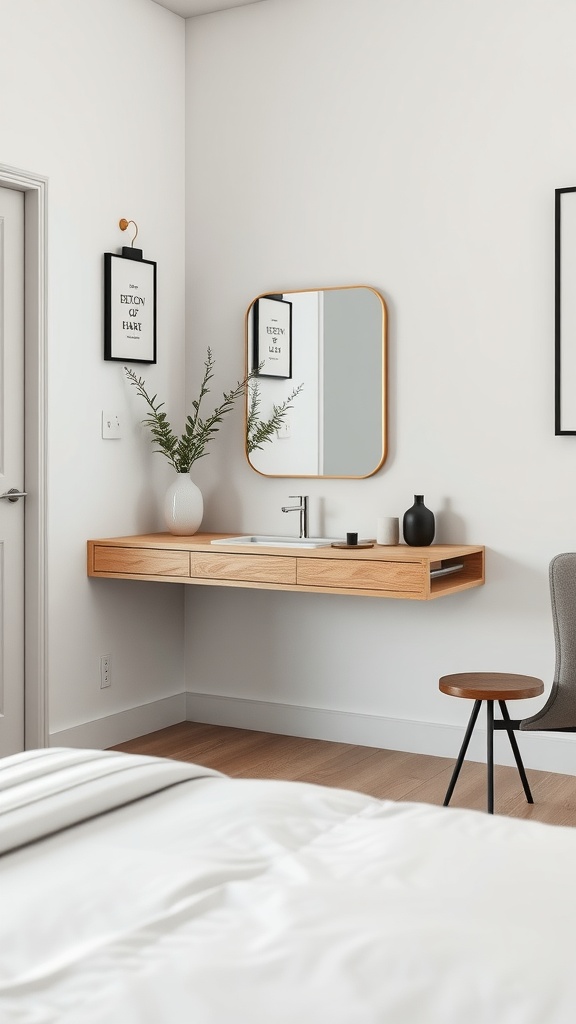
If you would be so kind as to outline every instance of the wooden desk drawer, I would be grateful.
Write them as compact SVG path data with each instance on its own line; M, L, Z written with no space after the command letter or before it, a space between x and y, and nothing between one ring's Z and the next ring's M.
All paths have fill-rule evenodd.
M236 580L248 582L296 584L296 559L292 557L220 553L220 554L191 551L191 578Z
M348 559L321 559L299 558L297 583L304 586L316 586L363 590L418 593L423 590L425 577L424 568L420 563L392 561L388 562Z
M158 549L135 548L114 546L94 545L94 571L99 572L144 575L189 577L189 553L185 551L173 551Z

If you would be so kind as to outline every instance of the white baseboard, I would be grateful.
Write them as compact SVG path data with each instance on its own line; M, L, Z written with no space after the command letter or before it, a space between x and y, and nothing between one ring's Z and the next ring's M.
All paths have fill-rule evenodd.
M458 726L412 720L395 719L371 715L188 692L186 696L186 719L190 721L342 742L388 749L456 758L463 738L466 722ZM576 734L530 733L516 733L523 761L527 768L576 776ZM467 754L467 759L482 762L486 759L486 729L477 724ZM515 765L507 736L500 732L495 734L494 755L496 764Z
M60 731L50 733L49 742L50 747L56 746L77 747L91 749L104 749L186 720L186 694L181 693Z
M189 721L349 743L378 748L456 758L464 734L465 722L458 726L278 703L188 692L172 696L112 715L50 734L50 745L103 749L184 721ZM527 768L576 776L576 734L516 733L524 763ZM486 729L478 723L474 732L467 755L470 760L485 762ZM501 731L495 735L495 760L497 764L515 765L507 738Z

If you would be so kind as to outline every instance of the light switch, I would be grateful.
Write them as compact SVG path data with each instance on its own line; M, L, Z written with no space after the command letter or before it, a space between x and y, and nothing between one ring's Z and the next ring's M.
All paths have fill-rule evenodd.
M118 439L122 437L119 416L114 412L106 411L102 411L102 439Z

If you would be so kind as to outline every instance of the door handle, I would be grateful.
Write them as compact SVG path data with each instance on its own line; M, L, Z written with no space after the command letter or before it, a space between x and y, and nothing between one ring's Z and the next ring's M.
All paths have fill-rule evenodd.
M15 502L22 498L27 497L27 492L20 491L16 488L11 488L10 490L0 495L0 499L6 499L11 502Z

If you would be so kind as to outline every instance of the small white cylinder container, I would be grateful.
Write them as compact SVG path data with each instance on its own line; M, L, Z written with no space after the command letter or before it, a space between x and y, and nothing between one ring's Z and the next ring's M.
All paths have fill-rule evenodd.
M399 544L399 517L379 517L377 520L377 533L376 540L378 545L395 545Z

